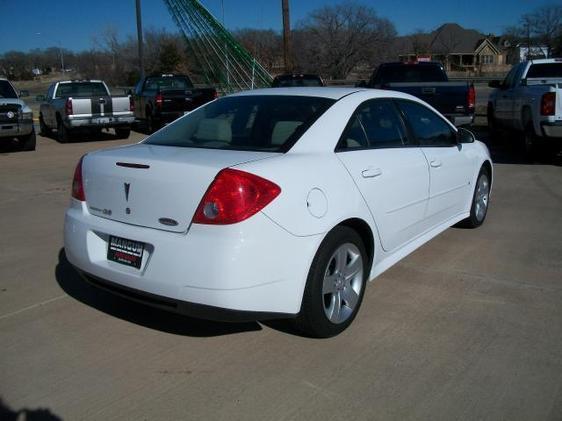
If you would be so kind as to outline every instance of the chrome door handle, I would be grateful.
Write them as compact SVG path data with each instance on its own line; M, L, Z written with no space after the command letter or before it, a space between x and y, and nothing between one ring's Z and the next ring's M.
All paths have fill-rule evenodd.
M371 178L376 177L382 175L382 170L379 168L369 168L364 170L363 169L362 174L363 178Z
M433 160L431 161L430 162L430 166L434 168L438 168L442 166L442 165L441 161L437 160Z

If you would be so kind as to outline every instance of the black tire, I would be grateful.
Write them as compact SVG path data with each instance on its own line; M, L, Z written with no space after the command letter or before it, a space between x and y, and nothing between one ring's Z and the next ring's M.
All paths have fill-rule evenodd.
M160 128L160 125L158 121L153 117L152 113L147 111L147 115L146 126L148 134L152 134Z
M538 139L534 131L533 122L528 122L525 127L524 131L521 138L521 149L524 154L526 159L531 162L536 158L538 151Z
M51 133L51 131L45 123L43 119L43 117L41 113L39 116L40 134L42 136L49 136Z
M57 122L57 137L59 142L62 143L66 143L70 141L70 133L69 128L68 130L60 118Z
M19 136L20 148L23 151L34 151L36 148L36 136L35 131L33 128L32 131L29 135L20 137Z
M495 112L492 104L488 104L487 111L487 121L489 133L489 138L491 142L497 141L500 137L501 133L499 129L498 123L495 117Z
M300 312L294 322L298 330L308 336L322 338L332 337L344 331L353 321L361 305L368 275L368 257L363 243L357 232L347 226L338 226L331 231L322 242L314 258L308 275ZM360 268L355 275L349 275L353 279L348 283L339 275L336 251L351 250L350 255L345 251L345 266L352 273ZM334 307L337 300L342 319L337 322L332 321L328 315L329 307ZM324 283L327 277L334 279L333 287L334 293L328 293L323 289L326 284L332 285L332 281ZM351 293L355 302L352 308L348 306L347 296Z
M116 128L115 131L116 136L121 139L127 139L130 135L131 129L129 128Z
M486 218L489 205L489 194L491 186L491 175L486 167L482 167L479 173L474 190L471 206L470 216L459 223L458 226L465 228L476 228L482 225ZM487 189L485 203L486 203L483 214L480 214L480 209L483 198L479 196L485 192L479 191L479 187L482 179L485 179L487 184Z

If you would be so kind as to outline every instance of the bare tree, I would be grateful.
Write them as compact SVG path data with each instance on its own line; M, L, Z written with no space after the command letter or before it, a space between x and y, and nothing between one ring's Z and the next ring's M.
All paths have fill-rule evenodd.
M302 68L315 71L336 79L346 78L351 71L360 65L371 65L380 60L382 56L387 54L388 47L396 37L396 31L394 25L386 19L380 18L372 8L352 1L333 6L326 6L312 12L304 21L300 23L294 37L297 64Z

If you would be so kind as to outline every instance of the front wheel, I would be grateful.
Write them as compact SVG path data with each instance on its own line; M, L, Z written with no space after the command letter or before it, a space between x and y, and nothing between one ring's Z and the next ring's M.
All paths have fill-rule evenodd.
M116 128L115 131L117 138L122 139L126 139L130 136L130 132L131 132L130 128Z
M345 330L353 321L360 307L363 298L367 276L367 265L368 259L363 242L357 232L348 227L340 226L330 232L323 241L312 263L307 280L300 312L295 321L298 329L306 335L322 338L335 336Z
M29 135L20 137L19 139L21 151L34 151L36 148L36 137L35 130L32 130L32 131Z
M490 187L490 175L488 170L484 167L480 170L473 196L472 203L469 217L462 221L461 221L459 225L466 228L476 228L483 224L486 217L489 203Z

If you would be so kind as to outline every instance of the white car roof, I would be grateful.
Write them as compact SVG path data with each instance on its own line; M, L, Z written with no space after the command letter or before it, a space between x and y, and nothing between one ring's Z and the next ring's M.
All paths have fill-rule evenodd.
M364 88L357 88L351 87L347 88L341 87L290 87L288 88L268 88L243 91L229 95L230 96L272 95L308 96L309 97L323 97L338 100L349 95L359 93L366 93L369 97L374 98L382 97L387 98L404 98L418 100L410 95L395 91Z

